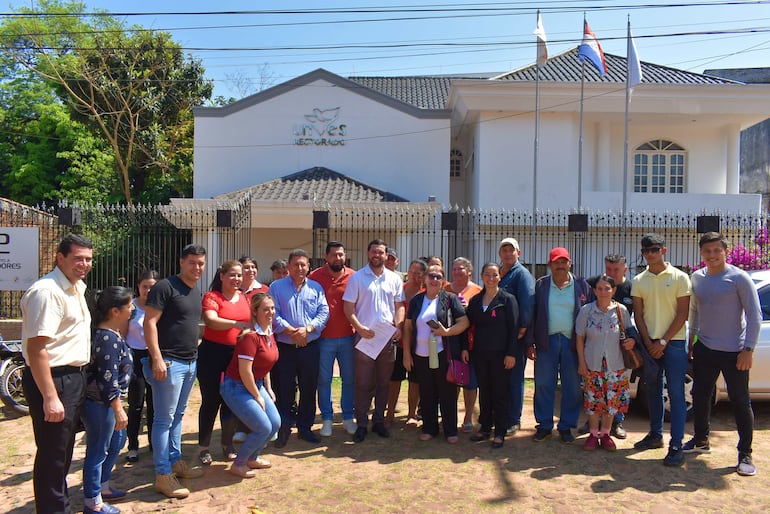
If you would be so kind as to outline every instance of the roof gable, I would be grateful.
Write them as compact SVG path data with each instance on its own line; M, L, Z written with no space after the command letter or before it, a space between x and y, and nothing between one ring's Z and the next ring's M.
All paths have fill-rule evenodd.
M686 71L645 62L640 62L642 70L642 84L690 85L695 84L704 84L723 85L740 83L730 80ZM582 64L578 58L578 46L569 50L550 58L539 72L539 80L551 82L580 82ZM625 84L627 71L627 58L614 55L605 52L605 60L608 70L604 77L588 62L585 67L585 82L602 83L616 83ZM536 81L536 64L527 66L496 77L491 80L510 81Z
M308 200L318 202L322 201L338 203L345 202L407 202L408 200L392 193L381 190L337 172L324 167L314 167L299 172L233 192L217 196L216 199L225 199L238 198L245 194L251 193L253 200L298 202Z
M443 109L443 105L439 108L430 107L424 108L405 102L400 99L370 88L365 84L348 79L320 68L313 71L267 89L222 107L194 107L193 112L196 117L224 117L300 88L317 81L322 80L331 84L418 118L449 118L449 111Z

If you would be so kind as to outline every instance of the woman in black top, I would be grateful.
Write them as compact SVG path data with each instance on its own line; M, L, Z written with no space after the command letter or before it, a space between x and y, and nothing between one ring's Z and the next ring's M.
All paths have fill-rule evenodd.
M519 323L518 305L514 296L499 288L500 276L499 264L489 263L482 268L481 277L485 288L470 300L467 310L473 333L473 347L463 351L462 356L467 363L469 358L476 371L479 386L480 430L471 437L471 441L481 441L490 438L494 424L493 448L503 447L507 426L508 407L510 395L510 370L514 367Z
M428 268L425 280L425 290L414 296L410 302L402 335L404 368L416 375L420 388L420 402L423 418L422 433L419 440L429 441L439 434L438 411L440 405L444 435L450 444L457 443L457 385L447 382L448 350L457 359L460 355L462 346L467 346L462 342L469 324L465 311L457 296L443 289L445 275L441 266L433 265ZM431 360L431 338L435 341L435 352ZM434 329L428 325L429 321L438 323Z

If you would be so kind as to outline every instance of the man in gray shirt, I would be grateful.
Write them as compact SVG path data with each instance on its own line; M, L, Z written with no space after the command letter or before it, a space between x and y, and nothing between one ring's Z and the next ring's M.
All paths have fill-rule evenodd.
M733 406L739 438L737 474L751 477L757 473L751 457L754 418L749 395L749 373L753 360L753 352L758 340L762 317L757 292L751 279L744 271L726 263L727 243L723 236L715 232L707 232L699 240L700 254L707 267L695 271L691 277L693 293L690 304L689 323L690 357L693 361L694 437L683 445L683 453L709 453L709 422L713 390L721 371L727 385L729 398Z

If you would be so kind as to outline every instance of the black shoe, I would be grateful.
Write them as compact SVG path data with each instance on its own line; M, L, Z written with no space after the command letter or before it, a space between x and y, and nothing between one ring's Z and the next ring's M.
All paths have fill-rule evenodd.
M495 440L492 441L491 445L492 449L498 449L503 447L504 445L504 438L503 440L501 437L499 441Z
M278 437L275 443L275 448L282 448L286 446L291 432L290 429L285 429L281 428L283 429L279 429Z
M533 441L538 442L542 442L551 437L552 435L552 430L548 430L539 428L536 431L535 435L533 437Z
M385 438L389 438L390 434L389 430L385 427L384 423L378 422L379 423L374 423L372 428L372 432L375 433L381 437Z
M572 430L566 429L568 430L558 430L561 442L565 444L572 444L575 440L575 438L571 431Z
M521 428L520 423L515 423L508 427L506 431L507 436L508 435L515 435L520 429Z
M648 433L643 439L639 441L634 444L634 448L638 450L644 450L662 448L663 444L662 436L652 433Z
M367 429L368 428L359 426L356 430L353 437L353 441L356 443L360 443L364 441L366 437L367 433Z
M678 467L683 465L684 459L684 453L681 447L669 447L668 452L663 461L663 465L670 467Z
M491 437L491 433L489 432L480 431L470 436L470 441L475 442L485 441Z
M588 433L590 432L589 423L587 420L584 424L579 427L577 431L579 435L583 435Z
M611 433L612 436L618 439L627 439L627 433L623 426L621 422L613 422Z
M317 444L321 442L320 438L314 433L310 430L298 430L298 436L299 438L306 441L310 443Z

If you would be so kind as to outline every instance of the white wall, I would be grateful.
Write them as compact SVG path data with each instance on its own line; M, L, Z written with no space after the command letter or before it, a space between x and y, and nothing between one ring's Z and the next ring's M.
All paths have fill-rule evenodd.
M419 119L386 105L324 81L319 80L258 103L224 117L196 116L195 123L194 197L206 198L247 187L316 166L323 166L380 189L394 193L412 201L426 201L430 194L446 205L449 201L449 119ZM293 128L306 122L305 115L312 115L315 109L330 109L340 107L337 124L345 124L344 146L299 146L294 144Z

